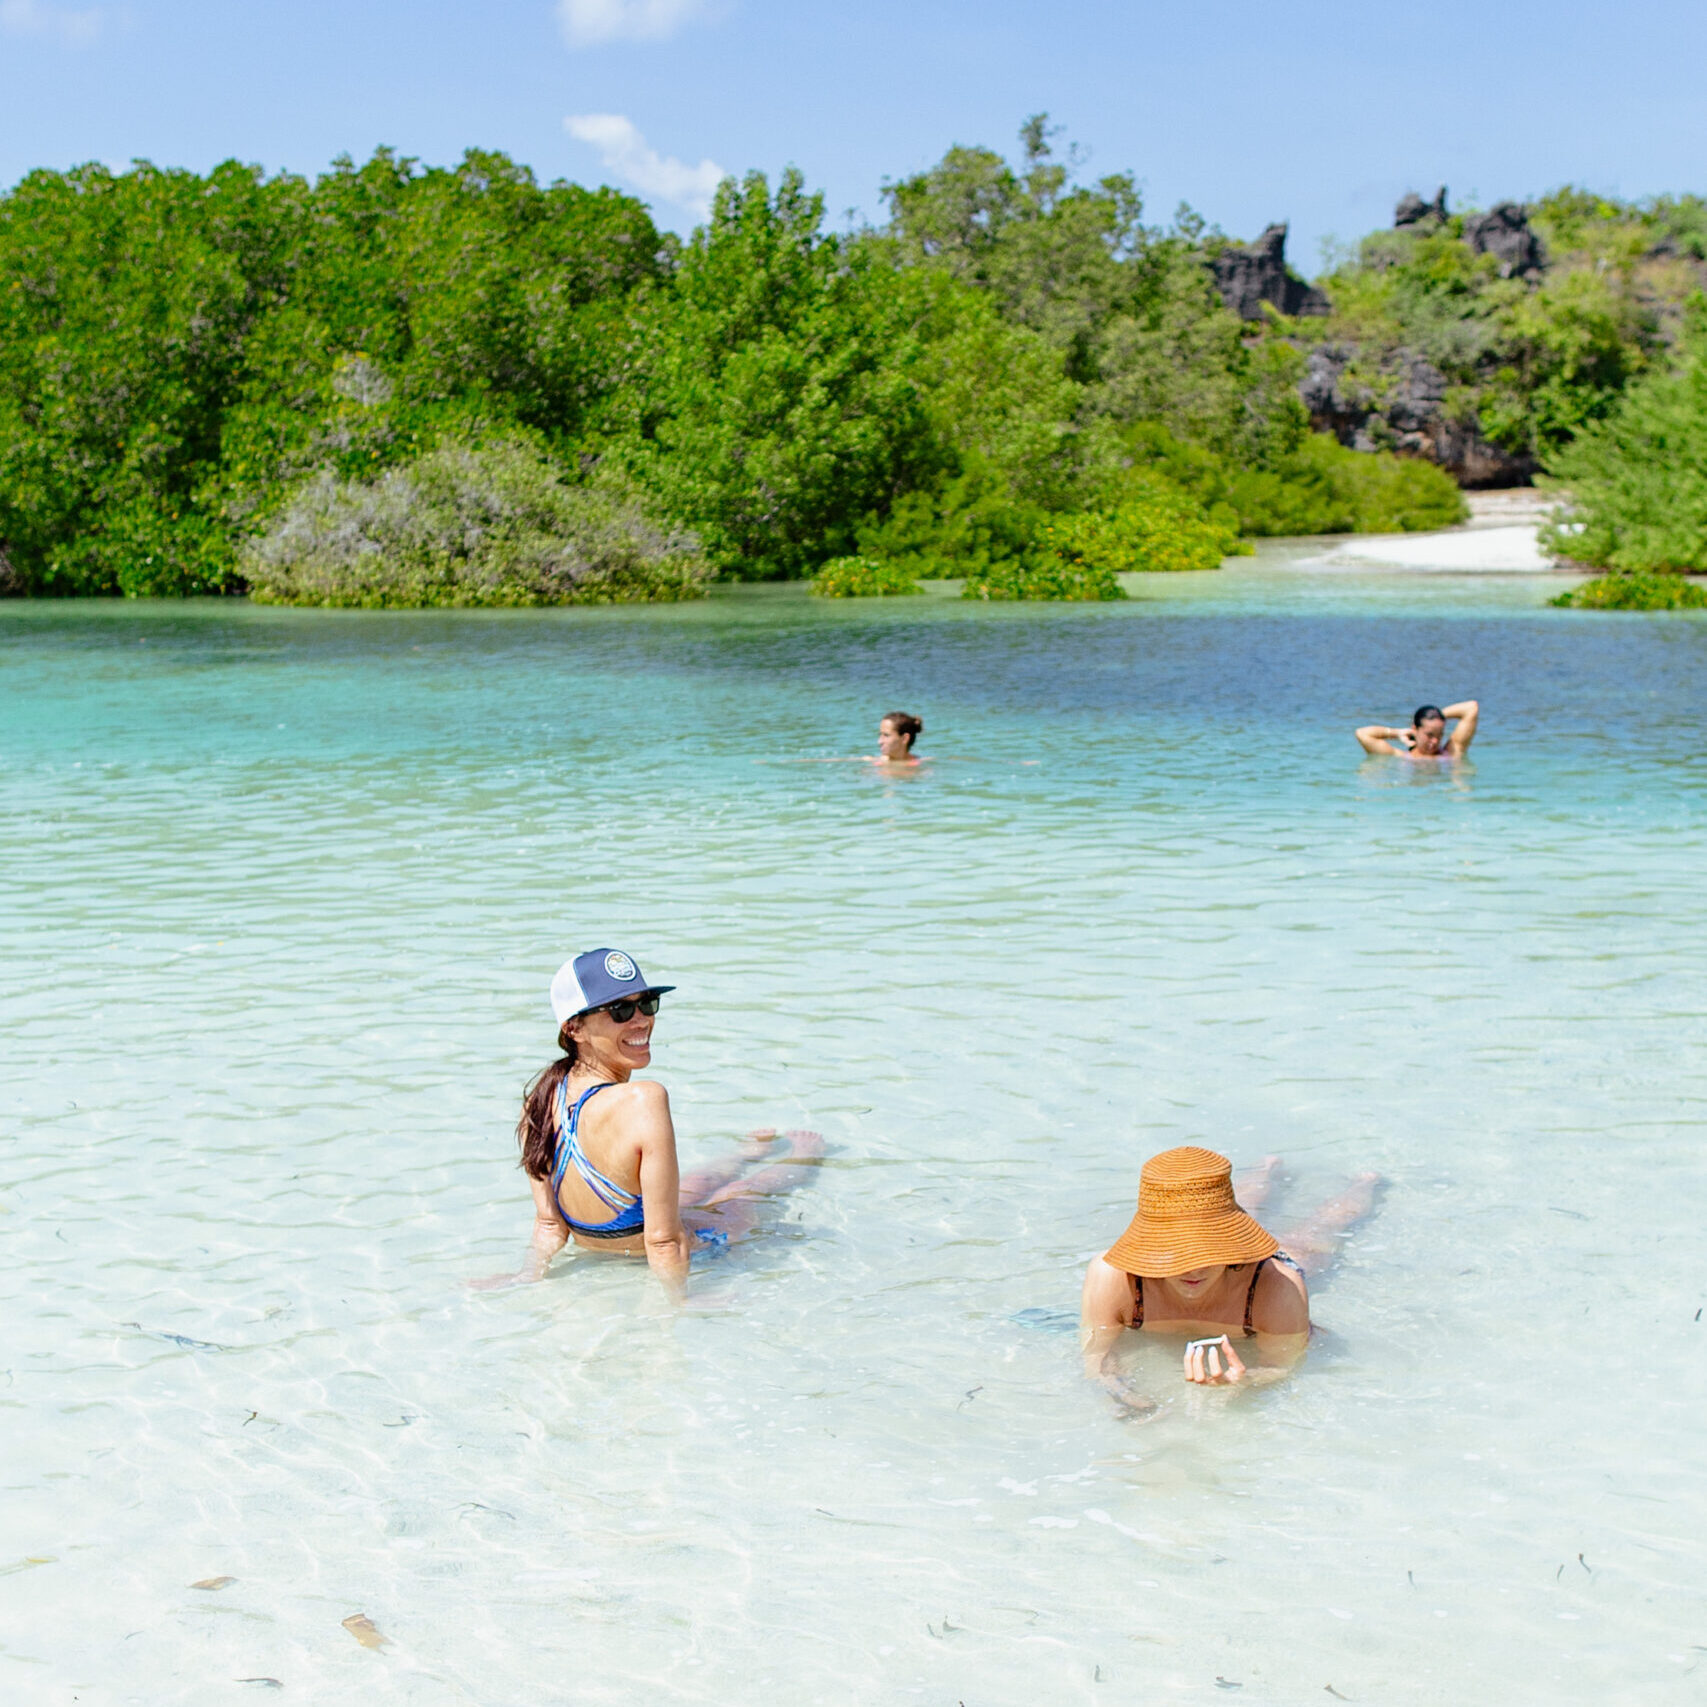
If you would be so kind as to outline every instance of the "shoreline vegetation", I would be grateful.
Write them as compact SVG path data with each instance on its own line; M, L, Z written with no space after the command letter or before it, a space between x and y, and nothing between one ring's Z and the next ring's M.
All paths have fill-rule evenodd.
M1286 267L1281 225L1242 246L1183 206L1167 225L1149 224L1130 173L1079 182L1041 114L1022 127L1019 159L957 147L926 172L887 184L883 225L835 234L797 172L724 181L707 222L684 241L660 232L635 198L536 178L504 155L471 150L454 169L425 168L386 149L308 180L226 162L205 176L148 165L33 172L0 197L0 593L45 596L243 593L265 602L331 606L520 605L698 598L713 580L806 580L819 596L901 595L948 576L978 599L1116 599L1126 571L1206 571L1265 535L1423 531L1463 520L1462 486L1521 484L1542 472L1573 494L1543 543L1613 577L1567 594L1574 605L1700 603L1677 572L1707 567L1707 202L1695 195L1625 204L1565 188L1533 204L1454 212L1415 196L1309 287Z

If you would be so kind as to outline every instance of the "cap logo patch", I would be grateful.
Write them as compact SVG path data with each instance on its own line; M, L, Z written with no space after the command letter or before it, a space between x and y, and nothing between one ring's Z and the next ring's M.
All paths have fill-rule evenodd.
M619 951L611 951L604 957L604 970L609 977L618 982L627 982L635 980L639 975L634 963L627 955Z

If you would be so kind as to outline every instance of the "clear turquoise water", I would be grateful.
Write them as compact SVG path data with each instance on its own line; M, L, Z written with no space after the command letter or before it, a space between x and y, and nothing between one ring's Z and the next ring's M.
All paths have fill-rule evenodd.
M834 608L766 591L681 610L500 615L291 613L232 607L0 606L0 1465L0 1692L19 1701L207 1702L257 1695L378 1702L1091 1702L1241 1698L1244 1702L1697 1701L1707 1655L1702 1117L1705 624L1550 611L1547 578L1333 573L1284 549L1108 608L979 609L940 599ZM760 1122L822 1128L832 1159L764 1240L696 1274L689 1307L672 1311L640 1268L567 1259L540 1288L478 1296L460 1285L519 1257L529 1213L510 1133L519 1086L551 1053L545 984L567 951L609 941L676 983L656 1048L690 1164ZM1324 1336L1295 1381L1256 1395L1188 1393L1160 1349L1138 1348L1132 1373L1167 1403L1151 1425L1123 1424L1078 1376L1070 1318L1084 1261L1124 1225L1145 1155L1186 1140L1286 1158L1295 1212L1364 1166L1388 1176L1385 1202L1316 1299ZM1454 776L1358 757L1349 726L1466 693L1486 708L1473 768ZM905 781L798 759L869 750L878 712L920 710L942 764ZM369 1652L339 1626L360 1612L391 1639Z

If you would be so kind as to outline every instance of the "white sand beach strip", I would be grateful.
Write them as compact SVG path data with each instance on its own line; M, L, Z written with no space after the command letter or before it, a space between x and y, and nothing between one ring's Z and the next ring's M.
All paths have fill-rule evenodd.
M1554 565L1538 546L1535 524L1475 527L1425 534L1367 536L1351 539L1326 553L1326 561L1337 566L1377 564L1413 570L1514 573L1549 571Z

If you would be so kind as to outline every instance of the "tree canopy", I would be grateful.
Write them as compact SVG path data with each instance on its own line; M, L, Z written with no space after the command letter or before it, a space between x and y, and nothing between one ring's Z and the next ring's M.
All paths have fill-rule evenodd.
M988 590L1107 586L1113 569L1207 562L1242 534L1441 525L1462 513L1454 482L1427 462L1349 447L1312 426L1305 367L1325 351L1372 421L1399 357L1442 374L1442 409L1538 461L1560 454L1672 361L1685 299L1707 256L1707 205L1689 196L1636 208L1563 190L1530 211L1553 262L1537 277L1504 277L1454 214L1372 237L1328 276L1328 317L1240 319L1218 291L1214 263L1229 241L1187 208L1152 224L1130 173L1085 181L1041 114L1022 127L1018 157L958 146L928 171L885 185L889 216L879 227L835 232L798 172L725 181L706 223L683 243L658 231L642 203L612 190L548 184L501 154L472 150L453 168L431 168L386 149L308 180L229 162L204 175L140 164L34 173L0 197L0 589L44 594L241 591L264 564L272 597L315 586L331 599L426 597L532 599L614 587L617 568L557 572L549 563L620 564L622 596L681 596L711 572L752 579L800 577L847 557L978 579ZM357 585L410 493L432 512L432 567ZM359 550L331 544L327 530L360 515L380 530ZM556 557L542 542L552 526L579 540L629 540ZM314 540L311 574L286 563L288 541Z

